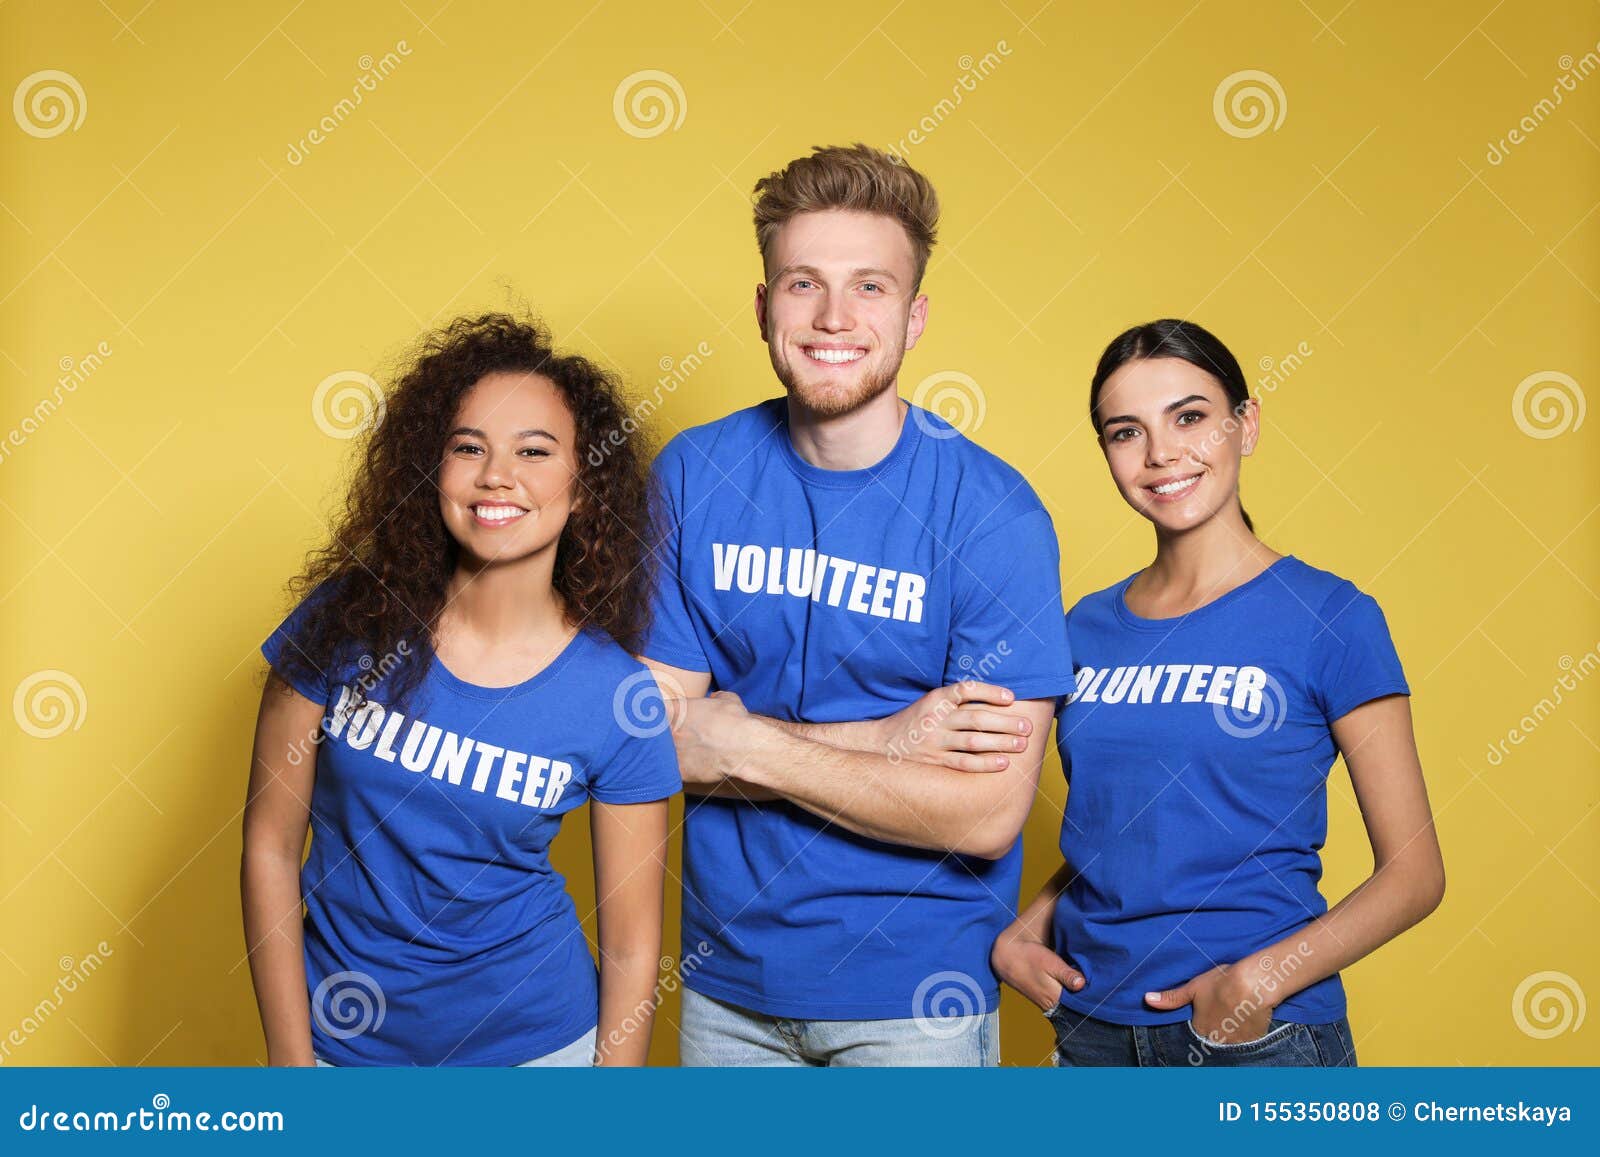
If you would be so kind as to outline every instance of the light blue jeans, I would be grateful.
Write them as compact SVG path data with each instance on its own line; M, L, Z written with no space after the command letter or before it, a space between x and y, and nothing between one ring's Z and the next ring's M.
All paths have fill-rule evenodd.
M729 1004L685 988L680 1029L680 1064L686 1067L939 1067L993 1067L999 1063L999 1012L958 1017L857 1020L799 1020L774 1017Z
M591 1028L581 1037L570 1044L531 1060L521 1063L514 1067L592 1067L596 1041L596 1028ZM317 1067L337 1067L319 1057L315 1059Z

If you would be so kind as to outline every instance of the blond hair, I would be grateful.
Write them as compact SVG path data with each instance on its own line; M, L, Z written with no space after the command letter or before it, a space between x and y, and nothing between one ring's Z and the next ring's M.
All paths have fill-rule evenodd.
M758 243L764 262L770 258L770 249L778 230L796 214L825 210L850 210L889 216L901 224L910 239L914 255L915 276L913 290L919 288L937 232L939 209L936 193L927 178L900 159L862 143L849 146L815 146L812 155L799 158L755 183L754 218Z

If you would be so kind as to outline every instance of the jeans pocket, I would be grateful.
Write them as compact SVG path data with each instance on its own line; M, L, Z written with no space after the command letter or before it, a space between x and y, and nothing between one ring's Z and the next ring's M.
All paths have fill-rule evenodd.
M1190 1041L1187 1059L1190 1065L1316 1066L1320 1063L1318 1053L1306 1026L1295 1022L1274 1019L1264 1035L1254 1040L1232 1043L1215 1043L1199 1033L1189 1019L1184 1025Z

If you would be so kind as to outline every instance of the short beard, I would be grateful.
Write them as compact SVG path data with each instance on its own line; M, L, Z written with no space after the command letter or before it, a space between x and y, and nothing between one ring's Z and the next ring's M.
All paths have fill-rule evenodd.
M833 418L852 412L869 403L895 385L904 352L889 365L877 373L866 373L848 390L818 391L801 382L792 367L782 362L769 347L773 369L791 398L798 401L811 413L822 418Z

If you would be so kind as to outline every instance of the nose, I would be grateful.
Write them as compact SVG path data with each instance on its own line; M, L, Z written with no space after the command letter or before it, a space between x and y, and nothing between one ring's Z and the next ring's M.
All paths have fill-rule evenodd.
M509 472L502 458L494 450L486 450L481 461L477 482L478 487L484 489L508 488L513 485Z
M834 333L850 330L852 322L845 295L824 291L818 298L817 311L814 321L814 326L819 332Z
M1146 465L1151 468L1159 468L1176 462L1183 456L1180 442L1164 431L1152 430L1146 436Z

